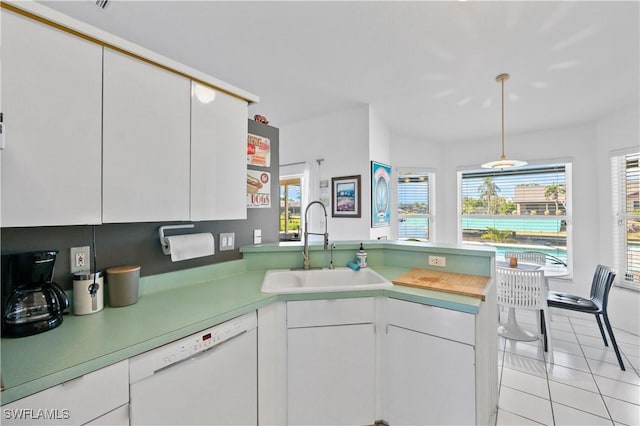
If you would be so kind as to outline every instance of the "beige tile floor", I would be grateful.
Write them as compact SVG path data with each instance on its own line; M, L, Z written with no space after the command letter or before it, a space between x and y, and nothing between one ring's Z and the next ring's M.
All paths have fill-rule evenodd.
M552 311L551 333L554 360L550 362L542 347L540 340L532 342L520 342L499 337L498 346L500 391L497 425L640 425L640 337L614 329L616 339L621 350L626 371L620 370L612 346L604 347L594 315L566 316ZM517 311L518 322L523 329L532 331L536 329L535 313L531 311ZM500 315L506 319L506 311Z

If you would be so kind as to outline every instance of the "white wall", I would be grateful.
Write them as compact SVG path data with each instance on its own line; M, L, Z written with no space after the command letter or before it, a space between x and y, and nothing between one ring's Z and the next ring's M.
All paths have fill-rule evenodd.
M394 181L397 181L397 169L402 168L425 170L433 171L435 175L436 188L435 193L445 193L448 189L443 186L448 183L448 179L441 179L438 177L447 175L443 166L443 153L444 149L442 144L426 142L411 138L392 135L390 145L391 162L393 169ZM438 214L439 200L432 200L432 229L430 229L430 237L432 241L441 241L440 236L440 229L446 227L447 223L455 222L449 212L443 212L442 216ZM391 239L397 238L398 232L398 227L397 196L394 200L391 221ZM455 190L455 180L453 183Z
M371 228L370 210L371 206L370 159L390 165L390 136L388 128L373 107L366 105L360 107L352 108L280 128L280 164L286 164L324 158L320 171L320 180L328 180L331 186L331 177L361 175L361 218L328 218L328 230L331 240L366 240L381 237L390 238L390 227L378 228Z
M373 107L369 107L369 143L368 150L369 160L389 165L391 165L390 146L390 133L388 127L380 117ZM381 227L377 228L370 228L369 239L376 239L382 237L389 239L391 238L391 227ZM370 170L363 178L363 185L372 186L369 184L370 174ZM371 207L362 213L370 222ZM393 206L395 206L395 201L392 196L392 212L396 210ZM369 206L371 205L371 201L369 201Z
M331 177L361 175L362 185L361 201L362 219L347 218L332 218L330 209L328 213L328 229L330 240L357 240L369 238L370 223L368 217L370 202L370 185L368 185L369 167L369 107L366 105L315 118L280 128L280 163L284 164L324 158L320 170L320 180L328 180L331 186Z

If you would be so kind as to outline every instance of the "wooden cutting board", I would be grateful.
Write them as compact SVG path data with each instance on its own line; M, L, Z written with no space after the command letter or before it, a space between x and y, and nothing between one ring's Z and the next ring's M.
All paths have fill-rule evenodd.
M484 301L485 299L485 288L490 279L489 277L456 273L436 271L416 268L411 270L392 280L393 284L428 289L469 296L477 297Z

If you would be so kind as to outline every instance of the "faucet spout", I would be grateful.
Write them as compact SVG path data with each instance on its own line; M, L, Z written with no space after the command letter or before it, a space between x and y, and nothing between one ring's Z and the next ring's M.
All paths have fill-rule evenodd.
M323 203L316 200L308 204L305 210L304 219L304 240L303 263L303 269L307 270L310 269L309 246L309 242L308 235L324 235L324 250L328 250L329 236L327 229L327 212L325 207ZM309 232L308 214L310 207L315 204L321 205L325 218L325 226L324 233Z

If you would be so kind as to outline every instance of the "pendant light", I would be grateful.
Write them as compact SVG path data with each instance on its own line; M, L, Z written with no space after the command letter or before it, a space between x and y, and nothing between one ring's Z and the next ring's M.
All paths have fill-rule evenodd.
M499 160L485 163L480 166L483 168L502 169L520 167L525 165L528 163L526 161L514 160L507 160L504 151L504 84L505 80L509 79L510 75L506 73L497 76L496 81L500 82L502 87L502 117L501 121L502 125L501 132L502 137L501 140L501 156Z

